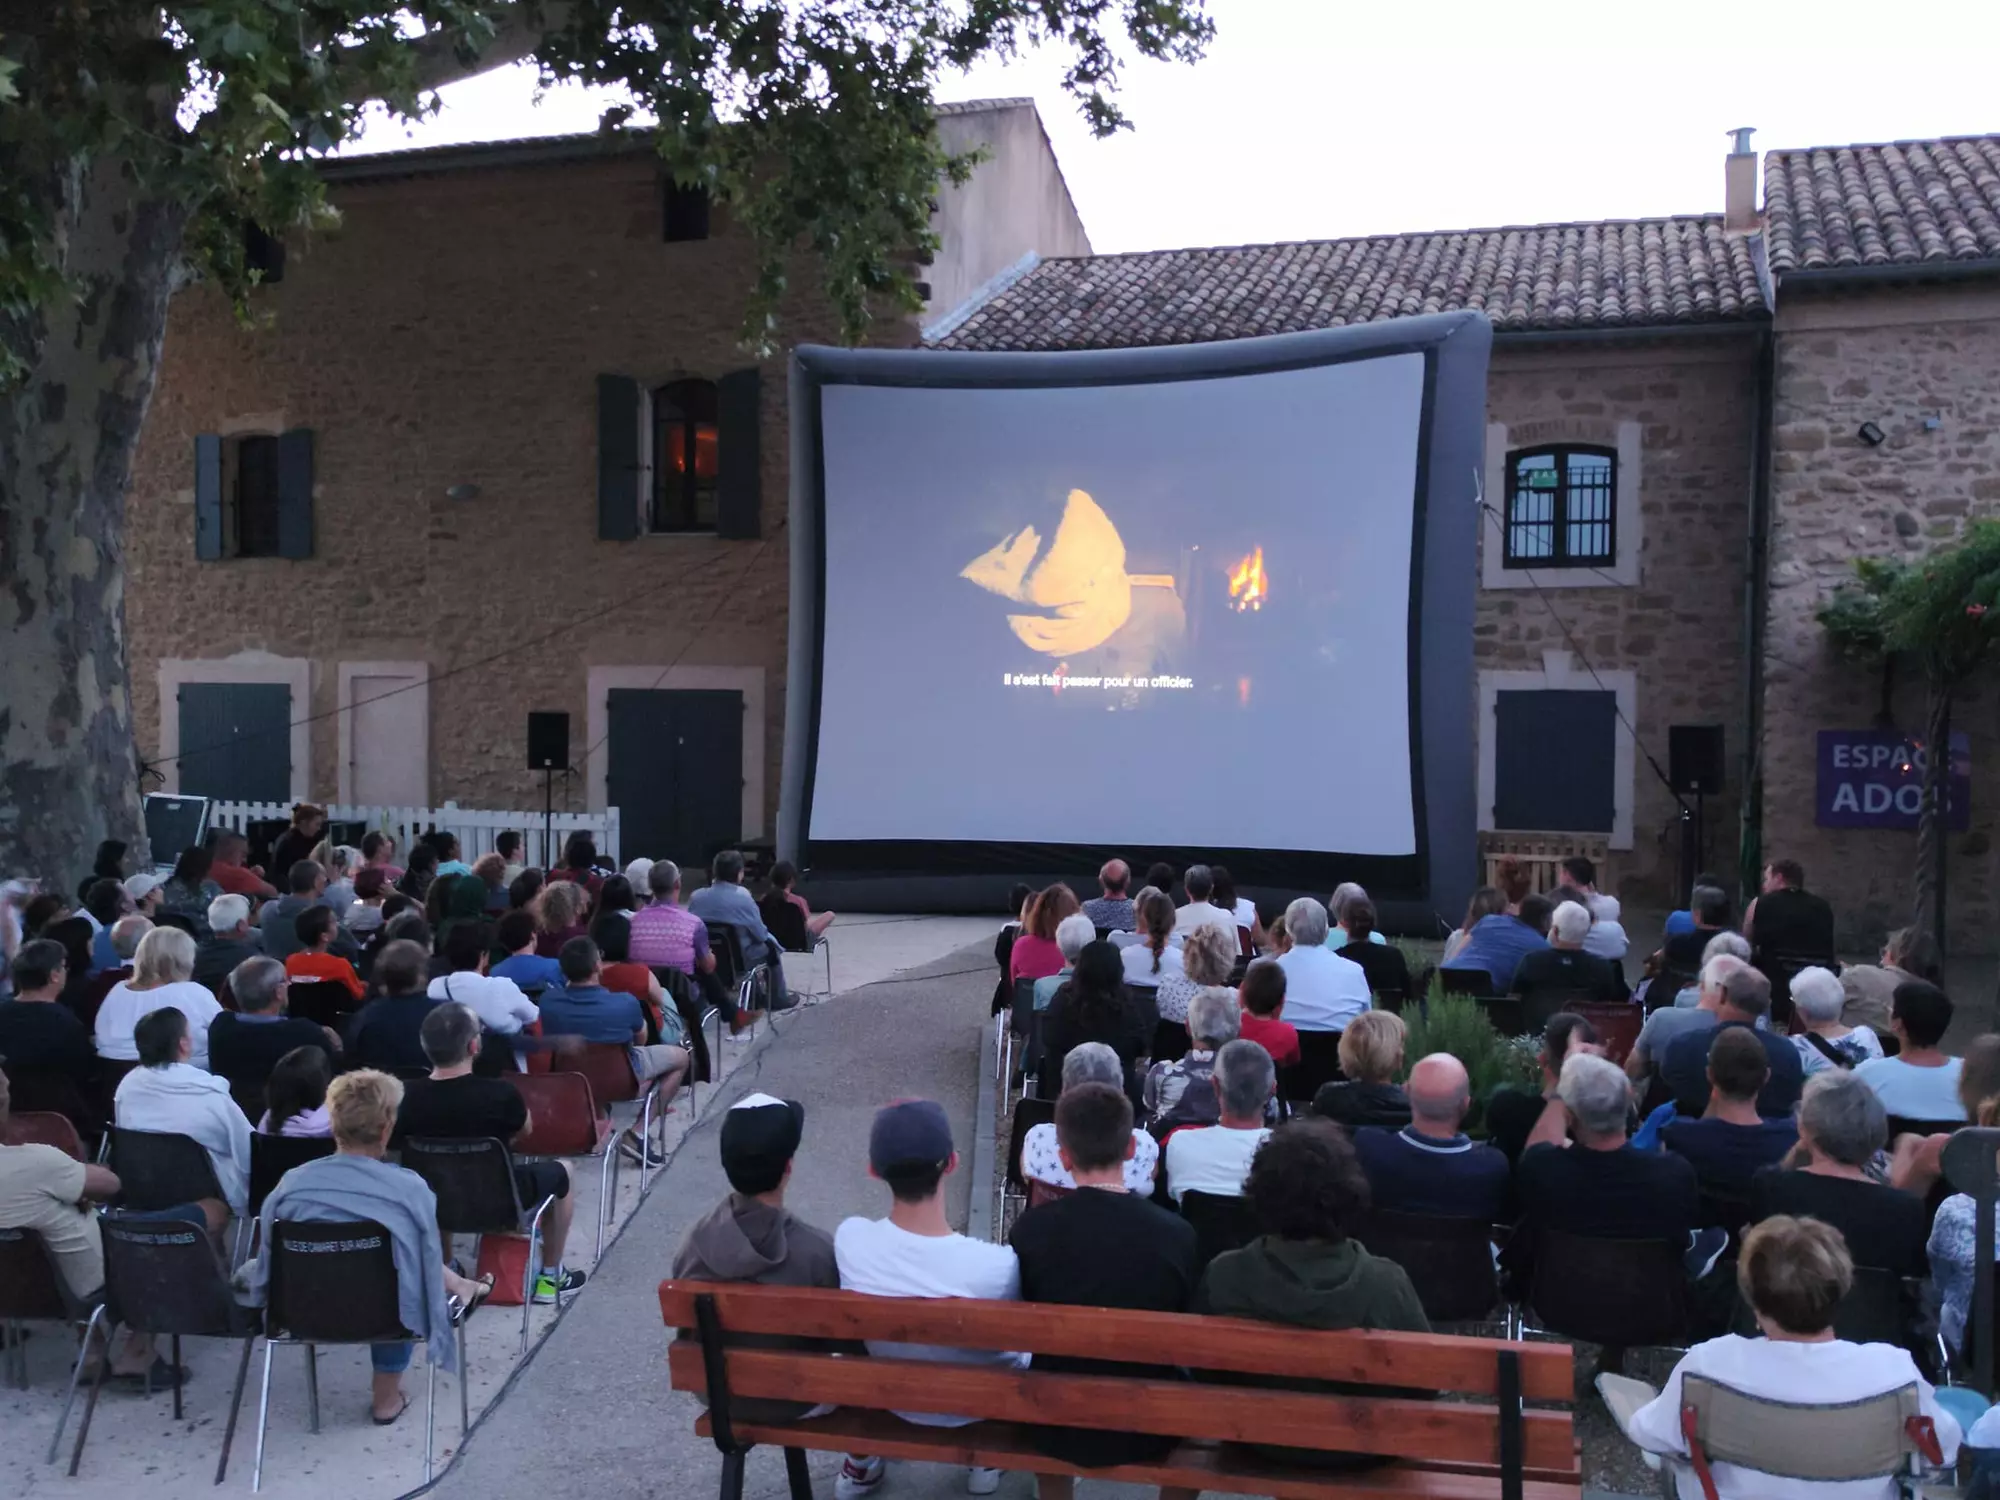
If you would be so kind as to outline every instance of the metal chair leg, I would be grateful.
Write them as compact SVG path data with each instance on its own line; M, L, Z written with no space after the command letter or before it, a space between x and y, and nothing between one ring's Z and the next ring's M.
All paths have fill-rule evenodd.
M220 1485L225 1477L230 1456L255 1338L252 1333L244 1338L233 1388L230 1407L214 1483Z
M170 1357L173 1373L174 1416L176 1421L183 1420L183 1408L181 1348L180 1336L175 1334L171 1336Z
M317 1436L320 1430L320 1416L316 1358L316 1346L308 1342L305 1346L307 1361L306 1365L310 1420L310 1432Z
M607 1142L601 1153L604 1159L600 1168L600 1200L597 1214L595 1264L602 1261L606 1228L615 1203L619 1153L615 1139Z
M427 1370L426 1435L424 1465L424 1482L428 1485L433 1478L434 1456L435 1404L436 1366L427 1355Z
M253 1464L253 1494L261 1490L261 1477L268 1424L268 1416L274 1346L267 1338L265 1349L265 1359L261 1382L260 1404L257 1439Z
M459 1390L461 1413L461 1448L470 1427L469 1408L469 1375L467 1337L464 1322L461 1322L457 1331L457 1351L458 1361L457 1382Z
M790 1500L813 1500L810 1475L804 1450L796 1447L786 1447L784 1451Z
M72 1374L67 1394L49 1450L46 1462L55 1463L58 1453L62 1435L72 1408L86 1359L90 1356L95 1334L105 1315L105 1308L101 1305L92 1311ZM100 1359L96 1378L93 1383L90 1401L94 1404L104 1365L110 1358L109 1326L105 1330L105 1350ZM70 1471L72 1475L77 1471L73 1460ZM15 1328L16 1339L20 1337L21 1329ZM87 1409L84 1421L87 1428L89 1413ZM82 1441L80 1436L77 1447L80 1455Z

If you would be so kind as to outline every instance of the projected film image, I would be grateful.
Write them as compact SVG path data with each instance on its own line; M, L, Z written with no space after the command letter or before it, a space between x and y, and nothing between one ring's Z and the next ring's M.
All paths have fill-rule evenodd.
M824 588L821 696L811 834L817 839L1116 841L1163 815L1189 844L1409 855L1415 843L1409 734L1411 570L1423 358L1402 354L1312 368L1121 386L942 389L840 385L824 390Z

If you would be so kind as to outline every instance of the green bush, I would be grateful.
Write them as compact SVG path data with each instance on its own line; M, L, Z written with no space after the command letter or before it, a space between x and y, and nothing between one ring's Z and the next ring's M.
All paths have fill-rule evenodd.
M1446 996L1434 977L1426 1007L1406 1007L1403 1014L1408 1030L1404 1056L1410 1065L1424 1056L1442 1052L1456 1057L1467 1069L1476 1110L1498 1086L1511 1084L1539 1090L1538 1037L1508 1038L1499 1033L1476 1000L1463 996Z

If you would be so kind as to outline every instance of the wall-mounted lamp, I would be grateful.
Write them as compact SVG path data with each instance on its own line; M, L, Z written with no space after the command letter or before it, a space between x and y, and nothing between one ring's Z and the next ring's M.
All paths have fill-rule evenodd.
M1924 417L1922 423L1923 429L1928 432L1934 432L1940 430L1942 426L1942 420L1941 416L1933 414Z
M1860 441L1870 447L1880 446L1885 440L1886 435L1882 428L1872 420L1862 424L1858 430L1857 435Z
M459 483L448 487L445 493L447 499L456 502L477 500L482 492L480 486L474 483Z

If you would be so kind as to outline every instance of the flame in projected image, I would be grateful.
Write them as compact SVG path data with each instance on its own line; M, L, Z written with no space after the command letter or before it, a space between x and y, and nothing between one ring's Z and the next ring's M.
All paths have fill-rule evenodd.
M1230 573L1229 584L1230 608L1237 612L1259 611L1268 596L1268 586L1261 545L1251 553L1239 561Z

